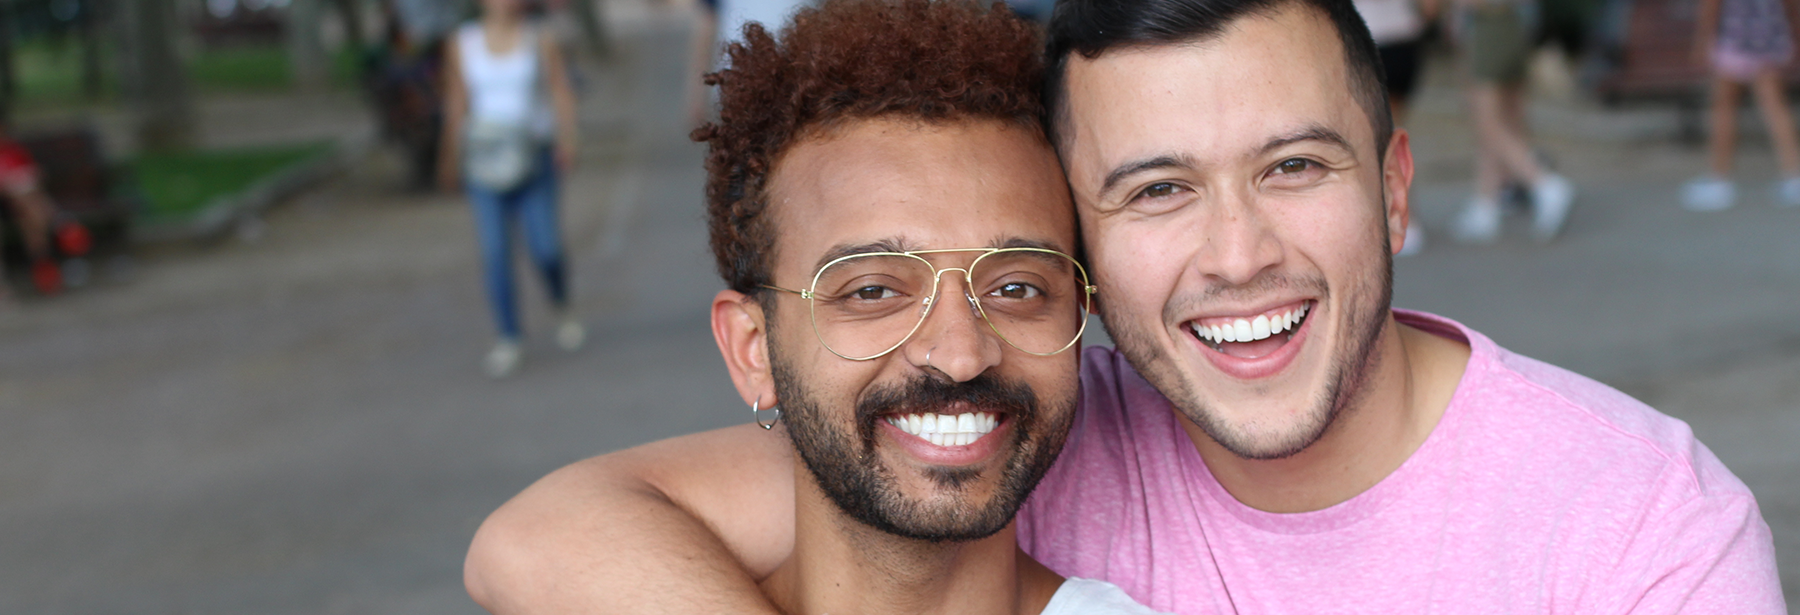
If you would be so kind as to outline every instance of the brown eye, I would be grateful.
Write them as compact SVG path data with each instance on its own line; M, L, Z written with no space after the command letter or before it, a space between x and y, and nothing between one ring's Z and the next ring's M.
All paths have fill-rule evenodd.
M995 290L993 294L998 297L1009 299L1031 299L1041 295L1040 289L1028 284L1015 282L1006 284Z
M1296 158L1282 161L1277 165L1276 172L1280 174L1298 174L1310 170L1316 166L1315 162L1305 159Z
M866 286L855 291L851 294L857 299L871 301L884 299L893 297L898 295L893 290L880 286Z
M1181 190L1181 187L1175 184L1167 182L1160 182L1147 187L1140 193L1140 197L1145 198L1163 198L1175 195Z

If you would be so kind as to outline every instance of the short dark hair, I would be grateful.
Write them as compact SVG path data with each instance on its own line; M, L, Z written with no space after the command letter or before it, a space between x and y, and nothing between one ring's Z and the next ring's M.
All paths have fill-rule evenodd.
M1238 19L1254 15L1269 15L1294 3L1326 16L1339 35L1346 61L1350 91L1369 117L1374 133L1378 158L1383 157L1393 128L1379 55L1367 27L1350 0L1061 0L1055 8L1048 31L1045 103L1048 113L1046 128L1059 148L1067 145L1055 136L1067 128L1066 71L1070 54L1077 53L1091 60L1120 47L1175 44L1209 39L1221 35L1227 26Z
M768 175L788 148L808 136L854 120L894 117L933 123L970 120L998 120L1037 133L1042 123L1042 40L1036 28L998 4L985 8L969 0L826 0L817 7L799 10L777 38L759 23L745 26L742 39L727 46L729 68L707 76L707 83L719 86L720 119L693 131L692 139L708 144L706 196L711 246L720 274L732 290L755 295L769 282L775 235L767 211Z

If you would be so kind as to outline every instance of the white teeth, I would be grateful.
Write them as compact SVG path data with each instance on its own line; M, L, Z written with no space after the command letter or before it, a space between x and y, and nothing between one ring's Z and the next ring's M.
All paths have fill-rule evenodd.
M962 446L970 444L997 428L1000 419L996 414L985 412L970 412L957 415L943 415L931 413L899 415L887 417L887 422L906 432L939 446Z
M1292 330L1307 314L1310 304L1303 304L1297 308L1271 316L1266 314L1257 316L1253 319L1237 319L1223 324L1211 325L1202 325L1195 321L1187 326L1198 338L1215 343L1232 342L1245 342L1265 339L1273 335Z

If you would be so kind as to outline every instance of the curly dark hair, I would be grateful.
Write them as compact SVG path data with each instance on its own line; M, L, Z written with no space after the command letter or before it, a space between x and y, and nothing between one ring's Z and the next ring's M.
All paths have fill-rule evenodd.
M796 142L852 120L897 117L933 122L979 119L1012 122L1042 135L1043 59L1038 29L998 3L985 9L972 0L825 0L819 6L798 11L776 39L759 23L745 26L742 40L727 46L728 68L706 76L706 83L719 86L720 120L694 130L692 139L709 144L706 193L711 247L721 275L732 290L754 295L769 281L775 235L766 212L768 175L783 153Z

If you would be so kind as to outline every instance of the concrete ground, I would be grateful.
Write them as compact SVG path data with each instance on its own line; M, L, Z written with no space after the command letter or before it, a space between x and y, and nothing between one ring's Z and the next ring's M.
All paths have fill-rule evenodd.
M593 329L587 349L564 354L546 340L546 314L537 285L527 282L528 359L516 378L490 382L478 368L492 331L478 280L473 231L460 198L400 193L399 162L383 154L272 213L260 241L154 248L138 255L133 275L53 299L0 308L0 525L0 613L479 613L459 585L462 554L479 520L509 497L555 467L605 451L748 419L724 375L705 323L708 301L719 286L706 251L700 205L700 149L684 141L678 103L685 25L678 18L633 14L622 68L593 69L584 112L589 135L581 169L568 183L564 223L580 312ZM1585 190L1566 237L1546 247L1513 238L1485 248L1453 246L1441 233L1467 192L1469 144L1453 86L1439 71L1409 122L1417 134L1419 216L1433 236L1426 254L1397 263L1396 304L1457 317L1515 350L1610 382L1689 423L1704 442L1753 488L1776 537L1788 596L1800 594L1800 320L1789 317L1800 286L1800 209L1779 209L1757 189L1737 209L1709 216L1681 211L1673 200L1679 182L1701 167L1701 154L1662 139L1658 111L1604 114L1579 103L1550 103L1533 109L1546 148ZM1774 177L1766 145L1746 142L1741 178ZM245 103L241 122L280 122L281 108Z

